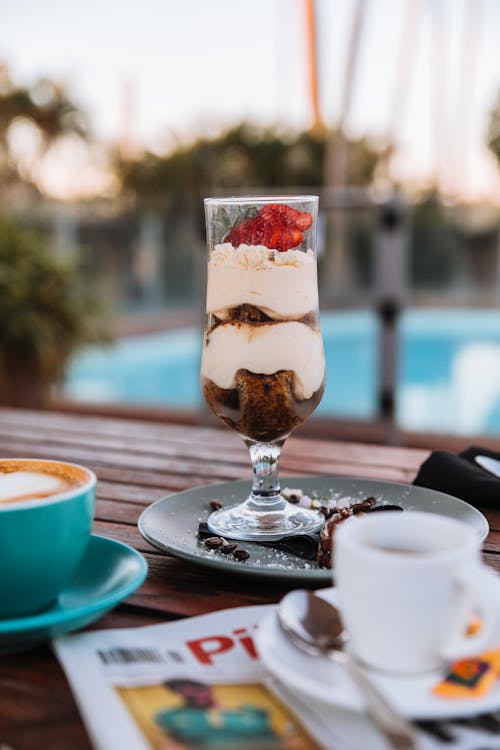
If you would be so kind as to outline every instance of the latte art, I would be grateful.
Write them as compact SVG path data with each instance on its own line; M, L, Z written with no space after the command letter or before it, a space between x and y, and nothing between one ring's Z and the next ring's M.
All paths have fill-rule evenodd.
M0 623L7 618L26 617L52 611L58 597L72 579L85 555L91 531L95 502L96 477L90 469L64 461L23 457L19 458L0 458L0 544L2 567L0 578Z
M86 483L87 478L82 471L81 475L75 470L70 470L62 464L51 464L51 471L43 470L41 463L34 462L7 462L0 464L0 507L9 503L48 499L58 496Z

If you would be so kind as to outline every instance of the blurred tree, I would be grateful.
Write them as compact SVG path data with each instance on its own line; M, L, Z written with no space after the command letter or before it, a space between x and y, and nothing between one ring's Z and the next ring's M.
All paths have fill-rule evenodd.
M59 139L69 135L76 135L84 139L89 135L83 113L68 97L63 86L45 78L39 80L30 86L19 86L12 81L7 65L0 63L0 189L18 182L32 182L32 175L29 170L23 168L13 146L14 131L24 125L23 139L29 138L38 158Z
M488 146L495 156L500 166L500 90L497 95L496 102L490 115L490 119L488 133Z
M413 286L417 288L437 289L451 287L461 271L461 248L460 237L453 219L453 215L443 207L437 191L431 191L428 196L413 207L412 220L413 230L411 234L410 261L410 278Z
M198 201L200 195L216 190L259 187L276 188L288 186L318 187L323 184L323 165L327 135L318 137L308 132L297 133L276 131L246 124L241 124L212 139L201 138L189 146L180 146L169 154L159 155L147 152L134 160L116 154L115 163L123 192L139 202L163 209L178 209ZM349 142L349 159L348 184L363 185L371 183L381 155L365 138Z
M70 357L79 348L91 342L104 342L110 339L107 320L103 307L94 291L90 291L75 263L69 260L56 259L38 235L20 228L12 221L0 218L0 403L13 406L41 407L48 401L51 384L63 375Z

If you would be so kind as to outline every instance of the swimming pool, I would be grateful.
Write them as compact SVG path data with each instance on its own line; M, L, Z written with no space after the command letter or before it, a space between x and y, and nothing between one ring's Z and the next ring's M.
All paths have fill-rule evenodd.
M482 434L500 435L500 310L409 310L402 316L399 326L399 361L397 385L397 422L405 429L473 435ZM202 400L199 384L199 368L201 331L193 327L178 330L122 339L108 349L91 348L76 357L71 366L65 386L66 396L79 401L134 404L189 409L198 407ZM321 318L327 364L327 387L317 413L324 416L347 417L368 419L376 416L379 326L375 316L371 311L325 312Z

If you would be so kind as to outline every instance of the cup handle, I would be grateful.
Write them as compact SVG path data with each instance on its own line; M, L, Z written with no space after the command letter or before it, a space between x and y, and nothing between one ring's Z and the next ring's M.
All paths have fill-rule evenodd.
M464 632L456 633L441 649L442 656L450 661L463 657L475 655L486 649L490 648L494 645L494 639L498 624L500 609L500 580L496 574L483 565L478 564L460 571L455 579L461 590L457 619L459 623L467 622L467 618L475 611L481 619L482 623L481 629L477 634L468 636Z

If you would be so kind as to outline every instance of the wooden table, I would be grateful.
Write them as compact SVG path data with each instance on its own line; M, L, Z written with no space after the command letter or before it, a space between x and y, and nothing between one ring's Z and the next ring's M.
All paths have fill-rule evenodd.
M87 416L0 409L0 455L7 457L21 456L59 459L89 465L99 478L95 532L128 543L146 555L150 574L141 589L97 624L98 628L142 625L205 613L228 607L278 602L289 587L265 584L246 579L243 587L240 578L222 575L160 554L143 540L135 524L144 507L167 494L200 485L250 477L248 453L236 434L228 430L170 425ZM87 750L91 747L63 673L48 648L44 646L27 653L2 658L0 664L0 744L16 750ZM281 463L281 475L351 475L410 483L428 452L423 450L291 438L285 445ZM500 571L500 512L486 512L492 530L485 544L485 560Z

